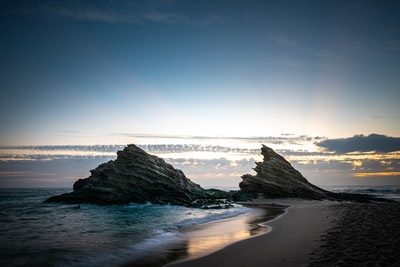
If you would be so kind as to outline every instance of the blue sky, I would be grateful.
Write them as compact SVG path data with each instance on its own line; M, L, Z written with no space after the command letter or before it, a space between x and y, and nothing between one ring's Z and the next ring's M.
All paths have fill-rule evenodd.
M169 144L188 145L201 144L200 153L195 149L192 156L170 148L151 152L164 156L196 181L205 184L218 184L211 177L220 177L219 183L240 180L240 175L249 172L259 158L258 151L262 143L268 144L290 158L316 184L400 184L398 137L400 133L400 22L398 1L196 1L192 0L102 1L0 1L0 178L1 186L68 185L77 177L83 177L100 162L114 158L114 149L111 154L86 155L82 146L137 143L143 146ZM71 145L82 145L79 149L68 149L67 156L53 151ZM208 151L209 144L227 146L228 150ZM237 148L251 149L238 158L233 158ZM381 151L378 145L385 142L396 149ZM43 157L42 145L50 145L54 148ZM9 150L9 146L34 146L27 149ZM295 142L276 141L291 137Z
M358 134L378 133L393 136L400 136L400 110L397 103L400 98L400 23L397 15L400 9L396 2L382 1L156 1L2 1L0 25L2 40L0 46L1 70L0 87L2 92L0 114L2 145L79 144L123 143L117 136L122 133L233 136L268 136L288 133L335 137L348 137Z

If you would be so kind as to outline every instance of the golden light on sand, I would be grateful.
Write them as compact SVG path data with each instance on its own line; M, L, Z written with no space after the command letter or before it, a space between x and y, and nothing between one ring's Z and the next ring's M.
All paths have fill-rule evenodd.
M271 228L263 226L261 230L248 220L251 218L249 214L244 214L239 216L227 219L222 221L200 225L192 228L189 232L185 233L187 240L187 249L186 251L189 258L195 258L203 256L212 251L218 250L230 244L250 237L262 233L268 232ZM259 212L265 212L262 210L253 210L252 216Z
M251 236L250 230L244 230L242 231L226 233L222 235L209 236L203 237L194 237L188 240L187 247L187 252L189 256L194 258L196 257L203 256L210 252L210 251L214 251L234 242L245 239Z

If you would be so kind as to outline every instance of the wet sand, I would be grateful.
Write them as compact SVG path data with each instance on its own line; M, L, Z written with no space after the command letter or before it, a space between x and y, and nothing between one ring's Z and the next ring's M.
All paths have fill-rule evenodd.
M185 260L198 258L204 256L221 249L233 243L253 237L262 234L268 233L272 229L265 222L269 221L279 216L285 212L285 206L271 205L247 205L252 206L252 210L248 213L224 220L189 227L181 230L185 240L187 239Z
M331 217L333 213L329 207L332 203L325 202L280 200L276 203L290 206L285 214L267 224L272 228L271 232L241 241L228 246L207 256L192 260L174 263L167 266L172 267L232 266L307 266L309 263L310 255L314 250L318 248L320 236L330 228L331 224ZM261 205L272 202L269 200L262 200L264 201L252 203Z
M155 250L144 256L121 265L119 267L160 267L172 262L186 260L190 260L202 257L219 250L230 244L249 238L269 232L272 229L264 223L275 218L284 213L287 206L282 206L268 203L260 204L248 203L244 205L252 209L244 214L226 219L198 225L181 228L180 231L181 238L175 242L155 248Z

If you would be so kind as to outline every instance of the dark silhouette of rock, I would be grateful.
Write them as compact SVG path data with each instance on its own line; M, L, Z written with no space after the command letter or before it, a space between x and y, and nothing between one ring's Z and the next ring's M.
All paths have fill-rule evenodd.
M304 178L300 172L293 168L291 164L281 156L268 147L263 145L261 150L264 157L263 162L257 162L254 169L257 174L255 175L246 174L242 176L243 181L239 185L242 191L254 193L262 193L267 197L276 198L295 197L309 199L322 199L327 198L328 192L310 183Z
M162 159L148 153L133 144L127 146L124 150L117 152L117 159L101 164L93 170L88 178L77 180L73 186L73 192L51 197L45 202L62 202L74 204L89 203L104 205L150 202L156 204L168 204L204 208L226 208L231 206L231 201L246 201L256 197L261 194L268 198L296 198L320 200L325 199L358 201L362 202L377 201L389 201L384 199L380 199L367 195L355 194L335 193L324 190L310 183L281 156L276 153L270 148L263 146L262 151L264 158L263 162L258 162L254 171L258 172L255 176L247 174L242 176L243 181L239 185L242 190L227 192L215 189L205 189L188 179L181 170L176 169Z
M255 167L256 175L246 174L242 176L242 181L239 185L243 192L251 194L261 194L265 197L270 198L296 198L318 200L326 199L333 200L344 200L364 202L377 201L389 201L386 199L376 198L370 195L358 194L336 193L322 189L308 182L306 178L298 171L286 160L269 147L263 145L261 151L264 158L262 162L257 162Z
M149 154L135 145L131 144L122 151L117 151L117 159L101 164L91 172L90 177L76 181L73 186L73 192L51 197L46 202L87 203L92 203L101 205L150 202L156 204L165 204L180 205L198 207L210 207L215 208L220 207L227 207L231 204L226 199L231 197L228 192L212 189L208 190L201 187L187 178L181 170L176 169L159 157Z

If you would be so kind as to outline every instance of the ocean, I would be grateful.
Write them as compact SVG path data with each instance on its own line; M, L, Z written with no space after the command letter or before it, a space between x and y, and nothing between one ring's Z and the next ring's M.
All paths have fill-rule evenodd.
M44 202L48 197L71 191L71 189L61 189L0 189L0 266L117 266L134 260L170 244L184 242L180 231L191 226L229 218L247 213L251 210L238 204L229 209L196 209L178 206L143 204L100 206L87 204L71 205Z
M396 185L386 185L382 186L376 185L371 185L367 186L331 186L323 187L326 189L333 192L351 193L360 194L365 194L372 195L372 196L385 198L393 200L400 202L400 186Z
M238 205L228 209L196 209L178 206L145 204L140 204L101 206L87 204L71 205L44 202L48 197L72 191L68 188L42 189L8 189L2 188L0 194L0 266L6 267L29 266L66 266L81 267L104 266L135 266L135 262L149 255L155 255L162 258L163 249L168 247L178 251L174 256L169 256L169 261L180 258L202 256L194 251L203 247L212 251L213 247L206 247L204 239L199 235L196 243L191 250L188 245L187 235L183 233L200 225L209 224L223 220L227 221L231 220L231 225L226 230L216 229L213 234L222 236L224 231L232 231L225 234L226 238L219 238L219 242L229 243L249 237L250 235L268 231L266 226L264 230L256 231L262 226L261 222L281 214L283 210L266 209L250 216L257 209ZM368 193L400 200L400 187L335 187L330 189L336 191L359 193ZM234 218L245 218L246 224L235 222ZM249 222L249 217L254 220Z

